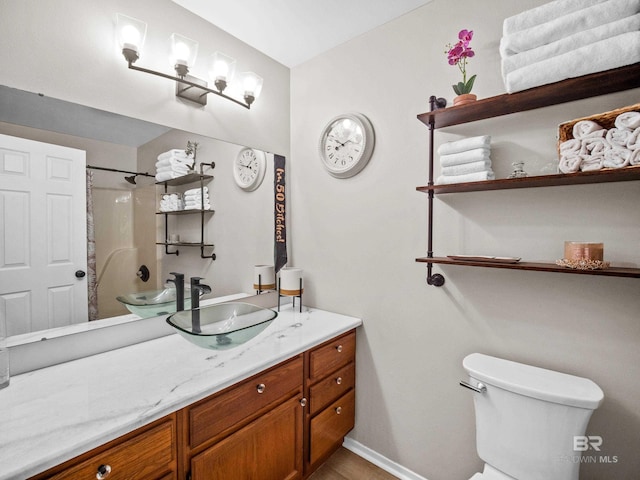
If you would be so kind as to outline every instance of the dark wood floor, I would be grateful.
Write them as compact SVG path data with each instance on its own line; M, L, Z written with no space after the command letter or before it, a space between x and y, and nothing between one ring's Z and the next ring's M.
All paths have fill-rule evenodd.
M341 446L313 475L310 476L308 480L397 480L397 478Z

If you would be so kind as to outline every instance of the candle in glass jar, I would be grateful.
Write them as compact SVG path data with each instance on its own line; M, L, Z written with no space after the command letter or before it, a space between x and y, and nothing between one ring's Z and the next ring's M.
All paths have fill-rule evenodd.
M591 242L587 242L565 241L564 250L564 258L568 260L594 260L603 261L603 256L604 247L603 243Z

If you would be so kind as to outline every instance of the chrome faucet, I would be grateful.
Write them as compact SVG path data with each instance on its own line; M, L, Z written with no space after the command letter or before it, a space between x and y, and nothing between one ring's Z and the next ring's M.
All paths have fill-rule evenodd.
M192 322L192 331L196 333L201 333L200 322L199 299L201 293L204 294L211 292L211 287L204 284L200 284L201 277L191 277L190 281L191 291L191 300Z
M176 311L178 312L184 310L184 274L174 272L170 272L171 275L174 275L175 279L168 279L167 282L171 282L175 284L176 290Z

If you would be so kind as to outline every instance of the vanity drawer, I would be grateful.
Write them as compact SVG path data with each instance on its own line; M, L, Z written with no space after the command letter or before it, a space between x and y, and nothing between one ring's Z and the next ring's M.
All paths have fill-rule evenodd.
M38 477L52 480L73 479L91 479L102 478L112 480L125 479L130 480L175 479L175 475L176 445L175 422L172 415L168 420L125 441L116 440L112 442L113 446L99 453L91 453L89 458L52 476Z
M310 461L312 465L325 457L342 443L344 436L354 427L355 419L355 391L351 390L311 420L311 424Z
M214 438L235 425L257 414L260 410L295 391L301 391L303 364L302 355L298 357L257 375L235 386L216 394L189 408L188 416L189 432L189 442L192 449Z
M314 385L310 389L310 413L313 415L330 403L337 399L349 390L355 387L355 363L349 363L349 364Z
M312 383L320 379L350 362L354 361L355 355L356 340L354 331L353 331L331 341L324 345L310 352L310 371L309 376Z

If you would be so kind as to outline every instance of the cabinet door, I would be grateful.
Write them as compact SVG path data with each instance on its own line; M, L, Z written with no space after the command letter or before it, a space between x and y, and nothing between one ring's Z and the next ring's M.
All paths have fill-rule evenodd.
M310 461L312 465L327 458L327 456L341 444L345 435L354 427L355 419L355 391L352 390L332 404L311 420Z
M51 480L108 478L110 480L137 480L170 479L175 478L175 473L167 473L171 470L175 470L176 451L175 440L176 436L174 418L170 416L168 420L126 441L115 440L107 450L97 453L91 453L90 458L55 475L51 475L47 472L35 478L46 478Z
M303 410L298 397L294 397L230 436L219 442L193 458L191 462L192 480L227 480L239 477L241 471L241 477L254 480L290 480L302 478L302 434Z

